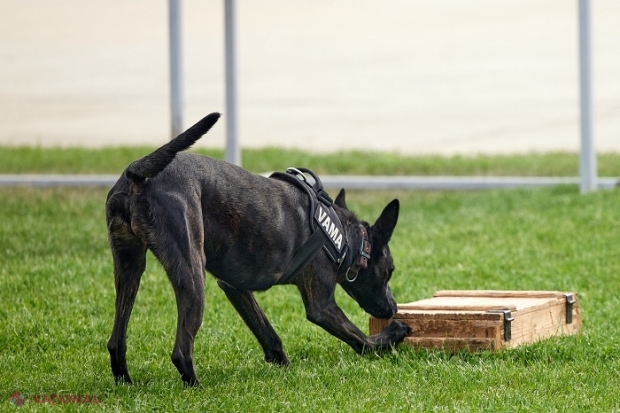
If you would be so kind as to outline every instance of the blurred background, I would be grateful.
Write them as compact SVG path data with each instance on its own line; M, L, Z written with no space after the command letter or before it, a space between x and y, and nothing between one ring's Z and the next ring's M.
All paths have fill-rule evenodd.
M243 148L273 146L320 151L363 149L415 154L471 154L579 151L578 19L577 1L557 0L342 0L236 1L239 140ZM0 145L78 146L97 147L112 145L160 145L170 138L168 39L168 0L0 0ZM184 127L188 127L210 111L225 111L224 78L224 13L222 0L183 0ZM592 0L592 54L595 145L598 151L620 151L620 0ZM201 146L224 147L225 131L223 122L201 141Z

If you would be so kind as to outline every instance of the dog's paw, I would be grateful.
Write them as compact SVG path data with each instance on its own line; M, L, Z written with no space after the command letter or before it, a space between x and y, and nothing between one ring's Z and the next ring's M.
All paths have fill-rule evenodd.
M183 383L185 388L202 388L202 386L200 382L195 378L191 378L187 380L183 379Z
M118 385L132 385L133 383L129 375L127 374L120 374L116 376L115 377L115 384Z
M363 351L364 352L368 350L380 350L392 348L404 340L405 337L411 332L411 328L406 324L397 320L395 320L387 326L382 332L373 336L367 338L368 342Z
M265 354L265 361L271 363L281 366L286 366L290 365L290 361L287 356L286 353L282 352L274 352L269 354Z
M398 320L394 320L385 330L390 330L392 339L395 345L396 344L400 343L405 337L411 333L411 327L403 322Z

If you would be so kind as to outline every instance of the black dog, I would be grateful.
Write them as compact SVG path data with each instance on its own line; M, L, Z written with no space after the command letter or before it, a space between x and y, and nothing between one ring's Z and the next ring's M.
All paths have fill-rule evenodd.
M204 304L205 270L211 273L262 346L266 361L282 365L289 363L280 339L254 298L253 291L265 290L276 284L295 284L300 291L309 320L348 344L358 353L392 347L402 341L410 329L403 323L394 321L380 334L368 337L350 322L335 302L334 294L337 283L366 311L375 317L390 318L396 312L396 304L388 285L394 267L388 244L398 219L399 203L396 199L387 205L374 225L358 220L346 206L344 189L340 191L334 203L319 189L321 199L317 214L322 215L324 229L330 227L326 213L330 211L332 220L341 222L324 233L330 235L331 247L343 253L335 258L328 248L314 248L312 254L300 260L298 254L312 237L312 202L297 171L291 176L303 185L296 185L289 179L274 179L255 175L225 162L189 153L179 153L192 145L216 123L220 115L214 112L156 151L129 165L107 196L106 209L109 238L114 264L116 295L116 311L113 330L108 345L115 382L131 383L126 364L126 330L146 261L146 252L149 248L164 267L175 291L178 313L176 340L171 358L186 385L198 385L193 363L194 340L203 318Z

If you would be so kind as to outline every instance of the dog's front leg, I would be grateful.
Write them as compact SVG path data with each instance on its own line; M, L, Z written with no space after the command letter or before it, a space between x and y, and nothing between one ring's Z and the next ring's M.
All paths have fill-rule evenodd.
M266 316L256 301L252 292L239 290L233 287L222 280L218 280L218 285L224 292L239 314L258 340L263 349L266 361L280 365L288 365L290 362L283 348L281 340L269 322Z
M410 327L404 323L396 320L380 333L372 336L367 336L349 320L342 310L338 307L334 297L335 287L328 284L322 284L319 280L313 279L306 283L298 285L305 307L308 320L316 324L334 336L340 339L352 347L357 353L361 354L367 351L374 351L392 348L402 341L410 333Z

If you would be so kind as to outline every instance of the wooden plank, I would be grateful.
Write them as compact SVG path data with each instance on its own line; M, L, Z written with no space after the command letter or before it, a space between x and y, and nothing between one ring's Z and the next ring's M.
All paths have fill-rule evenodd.
M497 309L508 309L514 311L531 307L543 306L550 301L557 301L556 297L536 298L526 298L520 297L516 298L494 297L438 297L409 303L399 304L399 310L455 310L478 311L485 311Z
M406 320L411 318L416 319L433 318L442 319L465 320L498 320L502 319L503 315L495 313L490 313L486 310L479 311L455 310L410 310L406 309L402 310L400 310L394 315L394 319Z
M485 311L493 309L509 309L514 312L516 308L514 305L508 304L504 301L500 303L496 300L492 302L488 301L485 302L483 299L470 297L468 298L458 298L441 299L431 299L408 303L399 305L399 309L408 310L448 310L481 311Z
M434 317L428 314L423 317L419 317L399 318L397 314L395 318L405 323L411 327L411 331L410 336L423 337L436 337L443 338L452 337L477 338L499 337L500 333L499 329L502 325L503 321L503 314L489 313L491 314L479 314L485 317L477 317L465 319L461 317L446 317L447 314L442 316ZM369 325L369 331L370 335L378 334L386 328L392 320L387 320L371 318Z
M462 320L422 319L409 319L405 321L412 328L411 335L419 337L440 338L494 338L498 336L501 323L497 321L477 321L471 320L467 323Z
M438 338L416 337L407 337L403 340L405 344L420 348L425 348L430 349L435 348L453 351L462 351L466 350L471 351L494 350L499 350L501 347L501 341L498 341L491 338L475 338L465 339L461 338L457 339L453 338Z
M498 290L441 290L434 293L432 297L497 297L516 298L520 297L533 298L542 298L563 297L564 292L554 291L530 291L526 290L522 291Z
M563 294L546 297L536 297L532 296L522 297L518 296L512 297L507 297L467 296L462 297L450 296L442 296L398 305L399 311L406 310L426 310L430 311L443 310L484 311L500 309L508 309L512 311L524 310L525 311L531 311L535 309L557 304L565 301L565 296Z

